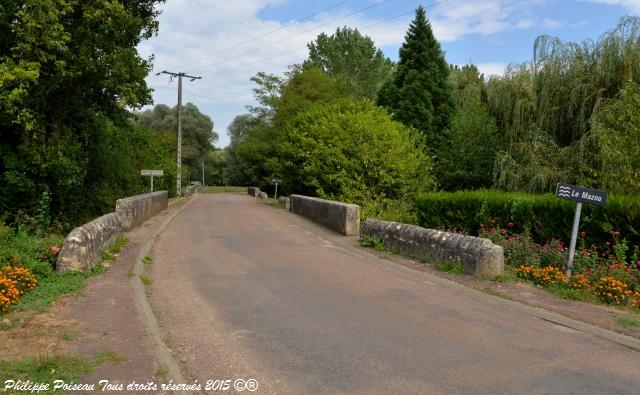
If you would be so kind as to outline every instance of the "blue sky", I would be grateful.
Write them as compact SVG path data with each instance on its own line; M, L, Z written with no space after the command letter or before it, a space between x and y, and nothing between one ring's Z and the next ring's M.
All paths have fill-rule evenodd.
M290 64L302 62L307 56L306 44L322 32L330 33L344 25L360 29L362 33L370 36L389 58L396 60L414 9L421 4L426 7L436 38L440 41L448 63L459 64L474 63L486 74L501 74L509 63L531 60L534 38L543 34L557 36L566 41L581 41L587 38L595 39L614 26L624 15L640 15L640 0L454 0L436 1L386 0L333 0L321 1L299 0L169 0L161 8L159 35L139 45L142 56L154 55L155 73L162 70L183 71L205 77L201 80L184 83L184 102L191 101L214 120L215 130L220 136L217 147L229 144L226 129L234 116L246 112L245 106L253 104L250 77L260 71L282 74ZM151 76L146 80L154 90L155 103L176 104L176 82L170 83L166 76Z

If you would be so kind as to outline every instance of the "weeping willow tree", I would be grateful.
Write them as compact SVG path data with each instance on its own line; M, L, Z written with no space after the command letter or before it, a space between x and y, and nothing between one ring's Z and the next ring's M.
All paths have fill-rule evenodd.
M624 17L615 28L606 33L597 41L587 40L581 43L568 43L549 36L541 36L535 40L533 61L525 64L510 67L503 77L490 79L487 85L487 103L505 143L505 150L497 156L495 171L496 186L510 190L524 190L534 192L544 192L552 190L558 181L575 182L592 186L612 185L604 180L616 163L610 160L605 170L602 154L617 155L610 150L602 150L602 144L629 144L630 140L610 137L624 126L612 127L611 116L606 127L594 128L594 120L602 118L603 111L609 111L622 97L624 86L640 83L640 17ZM634 186L629 183L615 187L619 191L626 191ZM606 132L608 137L604 139L597 134Z

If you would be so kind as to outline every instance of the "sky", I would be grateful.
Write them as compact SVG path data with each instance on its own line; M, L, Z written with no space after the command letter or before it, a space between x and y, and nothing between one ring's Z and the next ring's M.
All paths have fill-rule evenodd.
M182 72L203 78L195 81L183 80L183 103L191 102L212 119L219 138L215 145L220 148L228 145L227 127L235 116L247 112L246 106L255 104L250 77L261 71L282 75L290 65L303 62L308 54L306 45L322 32L332 34L338 27L349 26L372 38L376 45L392 60L398 60L398 52L417 6L424 5L436 38L440 41L447 61L452 64L476 64L485 75L501 75L509 64L531 61L534 38L544 34L556 36L565 41L582 41L588 38L596 40L626 15L640 15L640 0L433 0L429 1L389 0L167 0L160 8L158 35L141 43L138 48L142 57L153 56L154 69L146 81L152 89L155 104L177 105L177 83L164 74L154 75L161 71Z

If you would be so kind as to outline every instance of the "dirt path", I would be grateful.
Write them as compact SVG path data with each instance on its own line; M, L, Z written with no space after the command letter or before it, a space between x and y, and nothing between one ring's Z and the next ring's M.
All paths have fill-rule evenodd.
M156 243L148 271L153 281L150 299L171 344L176 351L185 373L202 382L218 379L256 379L261 393L498 393L637 393L640 383L636 368L639 353L618 344L537 317L516 304L383 260L340 239L334 234L289 213L267 207L244 195L204 195L173 221Z

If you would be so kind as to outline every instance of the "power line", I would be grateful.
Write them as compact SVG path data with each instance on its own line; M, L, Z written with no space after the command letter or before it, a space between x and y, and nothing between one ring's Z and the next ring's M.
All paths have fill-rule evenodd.
M286 24L276 29L270 31L261 35L258 35L246 40L239 43L235 45L193 61L182 64L174 67L179 68L199 62L221 54L240 47L246 45L246 44L265 37L282 30L296 23L309 19L322 13L331 10L354 0L345 0L301 18L293 20Z
M235 70L253 65L289 54L295 52L308 48L306 46L304 47L300 47L265 58L260 59L249 63L234 67L218 71L216 71L203 75L208 76L227 73ZM364 30L402 17L411 14L415 12L415 10L411 10L380 21L359 28L360 30ZM430 4L424 8L429 8L441 3L445 2L445 0L443 0Z
M265 45L258 47L246 52L241 53L235 56L217 62L192 69L190 71L194 71L212 67L243 56L274 45L291 39L302 35L315 30L322 27L329 25L337 21L363 12L379 6L393 0L382 0L378 2L348 14L331 20L325 23L321 24L297 34L293 35L287 37Z

